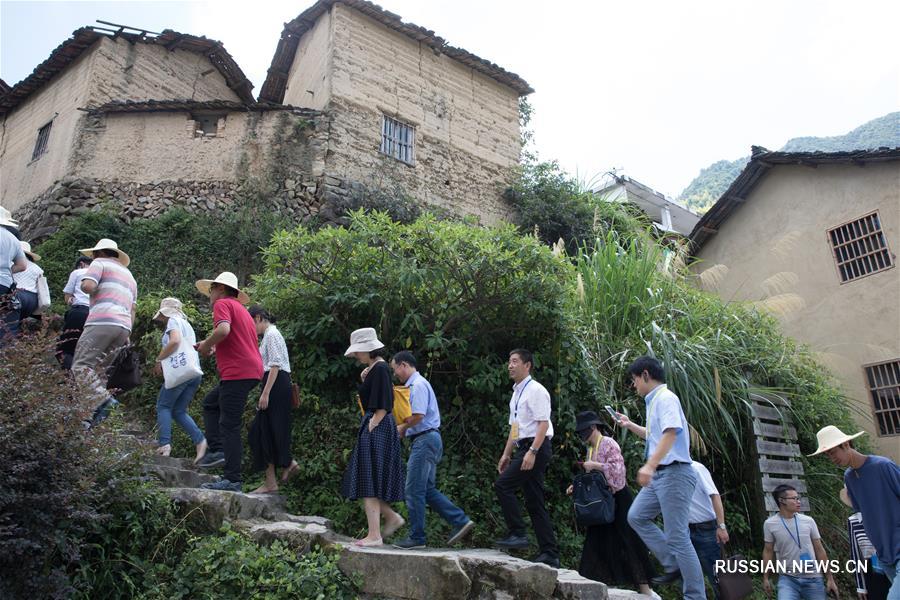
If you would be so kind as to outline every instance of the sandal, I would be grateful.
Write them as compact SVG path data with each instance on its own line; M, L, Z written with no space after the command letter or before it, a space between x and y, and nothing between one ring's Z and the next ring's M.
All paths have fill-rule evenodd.
M379 539L376 541L368 541L364 539L360 539L353 542L353 545L357 547L374 547L383 545L383 539Z
M299 465L294 460L287 469L282 472L281 481L286 484L291 478L299 472Z

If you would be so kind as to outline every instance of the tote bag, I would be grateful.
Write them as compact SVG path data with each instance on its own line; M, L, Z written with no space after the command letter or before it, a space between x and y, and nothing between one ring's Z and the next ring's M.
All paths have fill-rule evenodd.
M107 389L118 389L121 393L138 387L142 382L140 363L140 356L132 345L129 344L120 349L107 371Z
M164 388L171 389L196 378L202 375L202 370L199 363L199 357L197 353L193 348L186 340L183 335L175 351L161 362L164 379Z
M615 499L602 472L598 471L591 471L576 475L574 482L573 496L577 525L587 527L612 523L615 518Z
M726 567L724 571L718 574L718 581L720 596L723 600L741 600L749 596L753 593L753 584L752 580L748 574L741 571L735 567L744 561L743 555L735 555L726 558L724 545L720 547L721 558L725 561ZM727 571L736 571L731 573Z

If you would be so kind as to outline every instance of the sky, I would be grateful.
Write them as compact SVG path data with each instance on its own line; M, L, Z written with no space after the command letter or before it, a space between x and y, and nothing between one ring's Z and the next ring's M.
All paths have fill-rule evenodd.
M900 109L900 54L896 50L896 25L900 20L900 1L715 0L377 0L382 7L435 32L448 41L521 76L532 85L534 148L542 160L556 160L572 175L589 184L613 169L675 198L702 169L715 161L748 155L752 144L777 149L792 137L841 135L871 119ZM314 0L291 2L271 0L60 2L1 0L0 5L0 75L10 86L24 78L78 27L94 24L97 19L158 31L166 28L221 40L259 92L284 24L312 4Z

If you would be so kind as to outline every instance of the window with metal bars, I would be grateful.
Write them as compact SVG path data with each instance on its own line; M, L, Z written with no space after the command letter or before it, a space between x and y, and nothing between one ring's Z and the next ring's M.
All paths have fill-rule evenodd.
M382 123L382 137L380 151L381 152L403 162L411 165L415 165L415 129L412 125L406 124L384 115Z
M874 419L880 436L900 435L900 360L894 360L866 366L864 368L872 402Z
M51 121L39 129L37 138L31 159L32 161L37 159L47 152L47 150L52 121Z
M893 267L894 261L883 232L879 215L877 211L861 218L831 229L827 233L837 265L841 282L844 283Z

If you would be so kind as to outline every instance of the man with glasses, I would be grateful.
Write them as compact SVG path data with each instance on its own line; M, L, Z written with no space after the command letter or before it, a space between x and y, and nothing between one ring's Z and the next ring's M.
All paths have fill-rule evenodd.
M771 572L778 572L778 600L826 600L826 586L817 565L824 565L828 559L815 521L810 517L800 513L801 497L794 487L784 484L775 488L772 495L779 509L778 513L767 519L764 524L763 577L763 590L771 598L772 588L769 579ZM838 598L838 590L832 574L826 571L827 589ZM778 560L774 568L771 564L774 556Z

